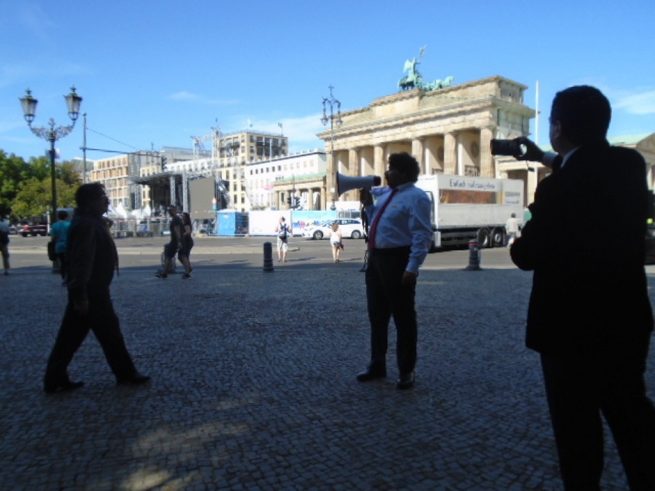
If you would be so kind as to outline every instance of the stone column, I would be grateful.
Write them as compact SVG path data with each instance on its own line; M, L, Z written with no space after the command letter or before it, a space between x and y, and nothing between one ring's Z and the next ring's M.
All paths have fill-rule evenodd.
M359 153L357 149L348 149L348 175L353 176L360 176L360 170Z
M382 178L387 166L387 162L385 161L384 154L385 154L383 145L374 145L374 173Z
M362 163L361 170L361 175L366 176L375 174L375 170L373 156L373 151L372 147L365 147L360 150L360 158Z
M493 131L489 128L482 128L480 132L479 157L480 161L480 176L495 178L495 169L493 157L490 150L490 142L493 137Z
M423 174L427 174L425 158L424 146L424 142L422 138L414 138L411 143L412 147L411 152L414 157L417 161L419 165L420 173Z
M171 175L169 178L170 192L170 204L173 205L177 205L176 200L176 184L175 175Z
M444 136L444 173L452 175L456 174L457 170L457 139L454 133L446 133Z

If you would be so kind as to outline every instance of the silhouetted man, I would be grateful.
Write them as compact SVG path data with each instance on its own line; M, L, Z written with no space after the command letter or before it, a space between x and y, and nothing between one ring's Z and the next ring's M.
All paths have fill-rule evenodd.
M415 290L419 268L427 255L432 237L432 227L430 217L430 200L425 192L415 186L420 170L417 161L407 153L390 154L388 170L384 173L388 186L361 192L361 201L369 216L368 251L368 261L366 271L366 285L367 305L371 331L371 356L367 370L357 375L357 381L364 382L386 377L386 358L389 320L393 317L397 334L397 360L399 372L397 388L403 390L410 389L414 386L415 374L417 335L417 323L415 307ZM377 197L377 202L373 204L371 193Z
M67 368L75 353L91 329L98 340L119 385L136 385L148 382L150 378L137 371L127 350L110 297L110 284L118 264L118 254L103 215L107 211L109 202L101 183L90 183L79 186L75 196L77 207L70 227L67 253L68 261L68 304L53 348L49 358L44 381L44 389L47 394L77 389L82 386L83 382L74 382L69 379Z
M534 271L527 323L527 346L540 353L547 398L559 457L561 475L567 490L598 490L603 467L603 440L602 413L612 432L632 490L655 490L655 409L646 395L644 376L653 322L644 267L644 253L648 203L645 161L636 151L610 146L605 138L612 112L609 103L601 92L590 86L575 86L557 93L553 101L550 118L550 142L558 155L552 163L553 173L539 183L530 211L532 216L511 248L512 259L521 269ZM543 160L544 153L527 139L519 139L528 149L525 160Z

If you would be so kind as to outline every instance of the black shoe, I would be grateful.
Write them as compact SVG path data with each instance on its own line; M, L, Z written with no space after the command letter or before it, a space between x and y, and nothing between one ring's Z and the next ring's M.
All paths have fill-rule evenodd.
M154 274L158 278L165 279L167 278L167 274L162 272L158 272Z
M150 377L142 374L138 372L136 372L129 377L118 379L117 382L118 385L142 385L147 383L150 381Z
M52 394L70 391L80 388L84 385L84 382L78 382L67 381L60 383L50 384L48 383L44 384L44 391L48 394Z
M415 383L415 374L413 371L405 374L401 374L396 386L400 390L405 390L413 388Z
M375 367L369 366L366 371L362 372L357 375L357 380L360 382L366 382L371 381L377 379L386 378L386 368Z
M184 273L181 278L184 279L190 279L191 277L192 276L188 273Z

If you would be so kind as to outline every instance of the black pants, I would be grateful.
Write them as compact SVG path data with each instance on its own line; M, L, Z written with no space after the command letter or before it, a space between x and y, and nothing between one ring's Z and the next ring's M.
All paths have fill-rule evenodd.
M647 338L626 349L621 348L611 354L586 356L582 359L569 357L558 357L542 355L541 359L547 396L560 464L560 469L566 490L598 490L603 468L603 432L601 413L605 418L611 430L628 479L630 490L655 490L655 408L646 395L644 376L650 333Z
M66 279L68 264L66 258L66 254L64 253L57 253L56 255L56 259L58 263L60 275L62 279Z
M413 372L416 362L417 326L415 306L415 287L404 287L401 282L409 257L409 248L399 248L395 249L379 249L371 251L368 256L368 266L366 272L366 287L368 312L371 328L371 366L386 367L386 355L388 343L388 327L391 316L393 317L397 333L397 361L400 374Z
M58 333L56 341L49 358L44 381L46 385L60 383L68 381L67 368L75 353L91 329L99 342L112 371L117 379L128 378L136 372L133 362L128 352L121 332L118 318L115 314L108 289L105 290L89 293L89 310L87 315L82 316L73 310L70 298Z

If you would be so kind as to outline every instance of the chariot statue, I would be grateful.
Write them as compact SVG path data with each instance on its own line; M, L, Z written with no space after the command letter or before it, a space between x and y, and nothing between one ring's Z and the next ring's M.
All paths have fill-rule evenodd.
M399 80L398 85L401 91L413 90L418 88L424 91L429 91L441 89L450 86L455 77L451 76L448 76L443 79L435 80L431 82L425 83L422 76L418 70L417 66L422 58L426 48L425 46L419 49L419 57L406 60L402 71L407 73Z

